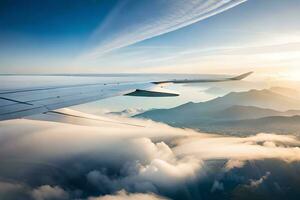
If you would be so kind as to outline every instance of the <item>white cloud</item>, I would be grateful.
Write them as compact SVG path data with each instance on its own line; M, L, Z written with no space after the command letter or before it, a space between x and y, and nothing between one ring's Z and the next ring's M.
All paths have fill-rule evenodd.
M32 195L35 200L65 200L69 198L69 197L68 193L59 187L57 186L51 187L53 186L45 185L44 185L37 188L32 191Z
M234 160L230 159L231 160L228 160L225 166L225 169L229 171L230 170L236 168L241 168L245 165L245 161L238 160Z
M215 180L211 189L211 192L214 192L218 190L224 190L224 186L223 183L219 182L220 181Z
M80 164L81 160L76 159L80 156L91 160L97 163L109 163L105 165L117 167L117 175L110 174L97 165L90 164L84 174L88 183L93 188L104 193L112 193L124 189L129 192L151 192L156 193L160 188L170 192L176 187L200 178L206 173L206 160L216 160L221 159L229 160L225 167L225 171L237 167L242 167L246 160L280 159L287 162L300 160L300 142L296 137L287 135L261 134L242 138L238 137L215 135L174 128L153 122L134 119L128 121L146 125L142 127L120 124L113 124L100 128L102 122L86 125L76 125L60 123L25 120L13 120L0 122L1 129L0 142L0 159L4 161L10 159L41 163L54 164L63 161L70 162L75 159L78 166L85 167L87 163ZM53 187L46 185L35 189L32 193L36 199L47 199L50 195L67 197L67 193L57 186ZM221 188L221 184L217 184L214 188Z
M111 190L118 190L124 188L134 188L134 191L150 191L155 192L157 191L156 186L167 188L184 183L186 181L199 177L199 171L202 167L202 163L201 159L190 156L186 156L179 158L174 155L171 148L166 144L164 142L154 143L148 138L140 138L128 142L128 146L123 146L129 154L136 159L136 161L128 162L123 166L122 171L124 177L110 178L104 173L98 170L92 170L87 175L88 182L101 190L103 187L107 187Z
M25 198L29 193L29 189L26 185L19 183L3 181L0 181L0 199L16 199L16 197L20 197L21 196Z
M2 194L8 192L15 192L17 190L23 189L23 186L20 184L13 183L7 182L0 182L0 194Z
M250 185L248 186L252 187L256 187L255 188L260 186L271 174L272 173L268 172L266 174L259 179L257 180L252 180L250 181Z
M300 159L300 154L299 141L296 137L287 135L265 134L261 133L256 135L243 138L236 137L212 136L208 137L204 135L200 134L198 136L188 137L182 140L178 140L177 146L172 150L178 155L192 155L197 156L205 160L216 159L224 159L247 160L275 159L281 159L287 161L294 161ZM264 146L265 142L273 142L279 146ZM284 145L279 145L281 144L286 144Z
M100 197L91 197L87 199L90 200L126 200L124 199L129 200L165 200L168 198L164 198L154 194L150 194L136 193L131 194L126 192L127 191L122 190L118 192L114 195L107 195Z

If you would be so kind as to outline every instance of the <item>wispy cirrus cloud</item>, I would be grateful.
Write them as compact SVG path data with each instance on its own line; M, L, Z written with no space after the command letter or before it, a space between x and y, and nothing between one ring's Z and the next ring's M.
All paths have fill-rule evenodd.
M158 0L148 1L140 1L129 0L120 2L115 8L106 19L93 34L91 40L91 44L97 44L92 50L86 53L83 57L88 58L96 58L108 52L160 35L179 29L232 8L246 1L247 0L170 0L162 1Z

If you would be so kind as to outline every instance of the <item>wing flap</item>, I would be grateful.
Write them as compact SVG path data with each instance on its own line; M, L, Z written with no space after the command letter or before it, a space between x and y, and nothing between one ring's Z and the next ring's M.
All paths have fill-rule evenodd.
M83 113L74 110L66 109L61 109L59 110L46 112L44 115L47 115L46 120L49 121L54 121L66 123L72 123L82 125L84 125L84 120L88 122L101 122L101 126L102 125L104 125L102 123L107 123L111 124L122 125L138 127L145 127L143 126L138 124L128 123L114 119L109 118L100 116ZM30 119L35 119L34 115L33 117L27 117ZM40 120L42 118L38 116L37 117L39 117L36 119ZM58 116L63 118L63 119L56 117ZM79 121L75 120L77 119L81 119ZM94 124L97 125L98 123ZM53 116L55 117L50 117Z
M170 90L168 90L164 88L158 87L153 87L155 88L147 89L137 89L133 92L124 95L129 96L147 97L170 97L179 96L179 94Z

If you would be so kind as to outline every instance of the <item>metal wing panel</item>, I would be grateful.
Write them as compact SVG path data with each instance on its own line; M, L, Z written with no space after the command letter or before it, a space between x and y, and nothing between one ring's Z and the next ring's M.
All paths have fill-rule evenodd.
M90 90L100 90L103 86L103 84L99 85L94 85L88 86L84 85L82 86L80 85L75 87L75 86L56 88L35 89L29 90L31 89L26 90L16 91L6 92L0 93L0 97L10 98L8 99L12 98L18 100L26 101L30 101L39 97L42 96L45 98L47 98L55 96L66 95L70 95L75 93L79 93L80 91L84 91L88 92Z
M85 103L102 99L115 96L123 95L134 91L135 88L143 86L143 84L116 84L106 85L100 84L102 85L91 85L75 86L60 88L51 88L30 90L30 89L19 91L8 92L4 92L0 93L0 120L4 120L18 118L41 113L57 109Z
M0 99L0 107L7 106L13 104L17 103L16 102L1 98Z
M11 111L8 113L6 113L0 114L0 121L2 120L6 120L20 118L27 116L33 115L36 114L43 113L49 111L48 109L42 106L40 107L36 106L38 107L31 106L33 107L31 107L27 109L18 110L13 107L11 107Z

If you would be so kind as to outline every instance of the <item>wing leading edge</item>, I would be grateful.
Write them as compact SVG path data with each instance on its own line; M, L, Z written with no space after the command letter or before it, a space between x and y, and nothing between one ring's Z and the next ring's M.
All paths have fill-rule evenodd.
M254 72L247 72L249 73L245 73L238 76L228 78L210 79L177 79L162 81L157 81L152 83L157 84L173 83L175 84L190 83L199 83L216 82L221 82L232 81L236 81L244 79L253 73Z
M244 74L230 78L216 79L177 79L161 81L137 82L127 82L121 83L119 82L109 83L77 84L52 87L37 87L39 86L23 89L3 90L0 85L0 121L12 119L21 118L32 115L44 113L58 109L72 106L112 97L125 95L130 96L153 97L165 97L178 96L178 93L165 89L163 85L172 83L176 84L185 83L223 82L224 81L238 81L243 79L250 75L253 72L249 72Z

